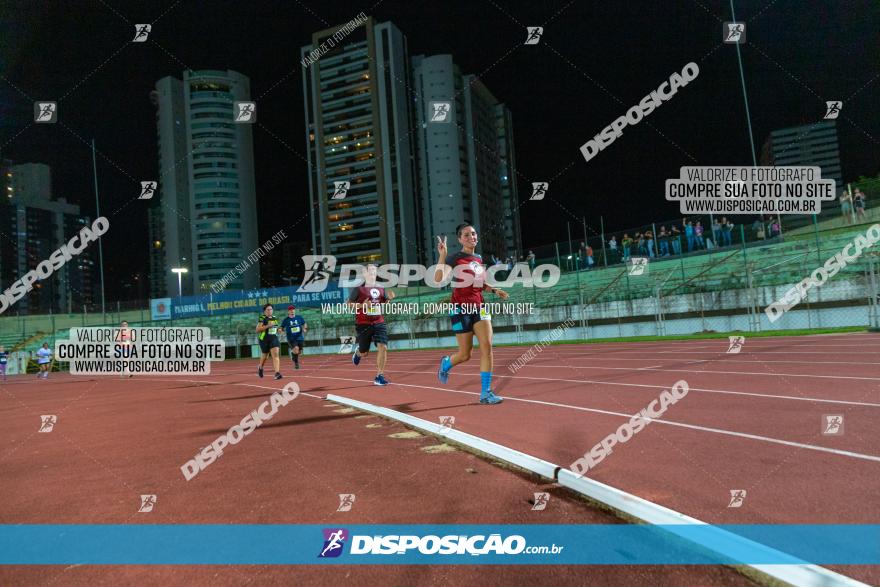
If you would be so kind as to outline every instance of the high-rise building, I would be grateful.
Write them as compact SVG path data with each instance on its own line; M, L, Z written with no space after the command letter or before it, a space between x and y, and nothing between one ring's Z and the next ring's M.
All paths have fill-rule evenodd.
M66 243L84 227L91 225L91 218L81 214L78 206L67 202L65 198L52 198L51 168L47 165L34 163L16 165L4 160L2 167L4 198L0 198L0 230L8 237L0 248L0 289L5 289L50 257L52 253ZM97 270L95 261L97 254L95 246L88 246L45 280L36 280L31 291L19 300L8 313L34 314L38 312L79 311L93 304Z
M150 96L157 110L159 157L158 191L154 197L149 214L151 293L152 297L177 296L177 281L171 273L172 268L187 268L183 281L183 295L209 293L211 284L223 277L258 247L252 132L251 124L234 122L234 101L250 101L250 78L233 71L200 70L184 72L182 80L169 76L159 80ZM226 286L233 289L259 287L259 267L255 265Z
M762 163L777 166L817 166L822 169L822 179L834 179L836 183L836 194L843 187L843 180L836 127L836 122L831 120L805 125L772 131L769 136L762 157Z
M434 235L454 235L456 226L465 221L473 222L479 233L479 251L503 258L509 255L521 255L521 248L511 116L510 111L494 97L485 85L473 75L463 75L451 55L415 56L413 62L414 92L420 97L415 102L415 117L418 125L417 142L423 245L430 258L433 248ZM446 116L434 111L449 103L449 111Z
M311 44L300 48L303 59L314 50L328 50L317 60L306 67L303 77L313 241L314 254L334 254L340 263L361 263L371 261L387 263L417 263L420 237L417 222L416 180L412 146L410 75L406 37L390 22L378 23L369 18L338 42L331 38L341 27L335 27L314 33Z

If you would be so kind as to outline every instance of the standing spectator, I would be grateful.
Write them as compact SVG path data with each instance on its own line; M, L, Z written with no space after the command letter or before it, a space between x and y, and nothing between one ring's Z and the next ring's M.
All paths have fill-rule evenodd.
M533 272L535 268L536 258L535 253L531 250L530 249L526 258L527 261L530 269Z
M778 220L773 220L770 226L771 239L780 236L781 232L781 227Z
M672 244L673 252L676 256L681 254L681 234L679 230L676 225L673 225L671 231L670 239L672 240Z
M687 220L683 220L684 230L688 246L688 252L692 252L694 248L694 228L691 221Z
M734 224L725 217L722 217L722 234L724 246L732 246L732 235L734 227Z
M669 256L669 242L668 244L669 236L665 226L661 226L661 229L658 237L659 247L659 256Z
M628 233L625 233L623 237L621 242L623 249L623 262L629 261L633 239L629 237Z
M653 231L649 230L645 232L645 237L648 254L649 257L652 258L655 256L655 251L654 246L655 244Z
M847 223L850 224L853 222L852 214L853 202L853 198L845 188L841 193L840 197L841 211Z
M641 233L636 233L635 237L637 244L637 249L640 256L647 256L647 252L645 244L645 235Z
M593 251L592 247L588 246L586 248L586 255L587 269L591 269L594 263L593 255Z
M765 238L764 225L762 219L755 219L752 226L753 235L756 240L761 240Z
M705 245L703 237L703 227L700 221L697 221L694 230L694 238L697 248L705 248Z
M617 262L618 256L618 243L615 236L613 234L611 238L608 242L609 248L609 262L613 264Z
M857 217L864 219L866 218L866 214L865 210L866 206L866 198L864 194L861 190L857 188L854 195L853 200L854 208L856 212Z
M588 268L587 259L587 245L582 240L579 245L578 254L578 269ZM583 264L583 266L580 265Z
M712 226L712 241L716 248L722 246L722 223L715 217Z

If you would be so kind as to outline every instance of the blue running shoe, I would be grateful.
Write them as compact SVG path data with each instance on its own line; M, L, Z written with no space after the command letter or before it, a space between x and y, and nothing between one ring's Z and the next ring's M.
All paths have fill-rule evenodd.
M361 358L356 351L352 356L352 362L355 366L359 365Z
M438 378L441 384L447 384L449 375L449 371L452 367L450 357L445 355L441 360L440 365L438 372Z
M384 377L383 375L377 375L374 380L374 385L383 386L388 385L389 383Z
M494 405L502 402L504 399L495 395L490 391L485 394L481 394L480 401L481 404Z

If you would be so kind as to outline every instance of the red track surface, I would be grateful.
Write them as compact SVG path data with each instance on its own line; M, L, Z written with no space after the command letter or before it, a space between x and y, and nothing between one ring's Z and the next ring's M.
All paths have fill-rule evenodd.
M589 472L591 477L689 515L714 523L878 523L880 454L877 415L880 405L880 335L856 335L748 339L740 354L726 354L726 340L549 346L513 376L507 368L527 347L495 349L496 392L508 399L501 406L479 406L478 349L471 362L454 368L448 386L438 384L435 373L440 351L393 352L386 373L393 385L383 388L372 386L373 354L355 369L346 356L306 356L299 372L284 361L285 381L257 380L253 361L226 362L207 377L90 378L53 375L52 379L14 378L0 388L0 469L0 523L609 523L614 519L549 486L553 497L545 512L531 512L529 498L548 487L462 452L431 454L420 449L438 443L434 438L394 439L387 435L406 430L383 419L338 412L318 398L331 393L387 406L437 423L439 416L456 416L455 428L567 466L680 379L688 381L690 393ZM489 571L493 581L580 584L743 584L745 580L728 569L699 567L492 567L281 568L275 567L0 567L0 583L137 581L157 584L172 577L200 583L216 582L288 582L295 577L315 582L485 584ZM305 393L188 483L178 468L200 448L224 432L292 377ZM843 436L821 435L822 414L844 414ZM880 582L877 568L835 568L862 581ZM159 495L155 512L136 514L142 492ZM352 512L336 512L339 492L358 495ZM59 416L52 434L37 433L41 413ZM748 491L742 508L728 508L731 488Z

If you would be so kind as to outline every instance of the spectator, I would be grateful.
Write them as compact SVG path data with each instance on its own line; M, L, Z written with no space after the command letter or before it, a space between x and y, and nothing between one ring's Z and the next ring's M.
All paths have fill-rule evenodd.
M734 224L725 217L722 217L722 228L723 246L732 246L732 235Z
M712 226L712 240L715 246L718 247L722 246L722 223L715 217Z
M617 262L618 256L618 243L615 236L613 234L611 238L608 242L609 248L609 262L613 264Z
M780 236L781 232L781 226L777 220L773 220L770 226L771 239Z
M587 269L591 269L594 263L593 255L593 251L592 247L588 246L586 248L586 253Z
M535 270L536 257L533 251L529 250L527 257L526 255L526 260L528 263L530 270L533 271Z
M645 232L645 237L648 254L649 257L652 258L655 256L654 241L654 235L652 231L649 230Z
M852 214L853 202L853 198L846 189L841 192L840 199L841 211L847 223L851 224L853 221Z
M756 240L760 240L765 238L764 225L762 219L757 219L753 222L752 229L753 233Z
M671 231L670 238L672 242L673 253L676 255L681 255L681 234L677 226L673 225Z
M669 242L668 244L669 236L665 226L661 226L661 229L658 237L659 247L659 256L669 256Z
M866 218L866 214L865 210L866 206L866 198L862 191L857 188L854 195L853 200L854 209L855 209L857 217L864 219Z
M628 233L625 233L623 237L621 242L623 249L623 261L625 262L630 259L631 250L633 239L629 237Z
M688 252L692 252L694 248L694 241L695 243L694 234L694 228L691 221L683 220L685 235L687 241L688 247Z
M647 251L645 243L645 235L641 233L636 233L637 249L640 256L647 256Z
M705 245L703 237L703 227L700 221L697 221L696 225L694 228L694 238L697 248L705 248Z
M587 261L587 245L581 240L579 247L578 254L578 269L588 268ZM579 266L583 263L583 267Z

